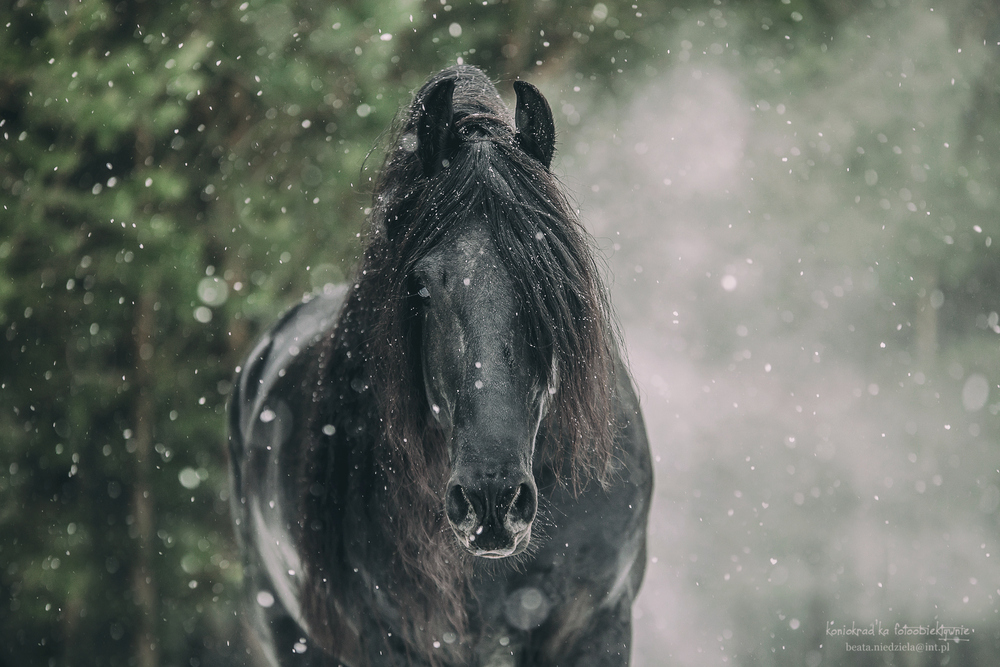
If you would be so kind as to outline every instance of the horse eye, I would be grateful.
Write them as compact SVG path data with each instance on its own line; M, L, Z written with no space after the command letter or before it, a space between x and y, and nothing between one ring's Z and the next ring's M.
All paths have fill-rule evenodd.
M418 292L419 296L425 299L430 297L430 293L428 289L425 287L421 287Z

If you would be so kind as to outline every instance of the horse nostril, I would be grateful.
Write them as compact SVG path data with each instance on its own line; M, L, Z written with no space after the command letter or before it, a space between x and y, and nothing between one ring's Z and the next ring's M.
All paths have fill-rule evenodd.
M494 475L491 479L467 486L454 482L447 489L445 500L445 510L450 523L463 540L474 541L477 548L488 549L510 548L515 535L520 535L530 527L537 511L537 493L530 479L515 486L510 486Z
M453 484L448 490L446 498L446 510L449 520L457 526L463 523L467 518L470 512L474 510L462 486L458 484Z
M519 521L525 523L529 523L533 520L536 510L537 505L534 492L531 486L526 483L521 483L515 491L515 494L507 512L508 516L511 521Z

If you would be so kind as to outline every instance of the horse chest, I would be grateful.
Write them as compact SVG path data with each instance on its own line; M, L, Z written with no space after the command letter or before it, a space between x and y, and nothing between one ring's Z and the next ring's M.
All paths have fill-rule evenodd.
M485 636L476 647L476 664L480 667L514 667L518 665L517 655L522 648L521 643L515 639L513 644L508 634L497 633Z

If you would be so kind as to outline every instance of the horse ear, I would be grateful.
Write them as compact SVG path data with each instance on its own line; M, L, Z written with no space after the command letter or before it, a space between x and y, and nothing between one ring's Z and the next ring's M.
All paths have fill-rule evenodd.
M555 130L552 113L549 105L538 89L533 85L524 81L515 81L513 85L516 93L516 103L515 120L517 132L517 140L522 149L542 163L547 169L550 165L555 147Z
M448 78L434 84L424 95L421 101L421 109L417 124L417 152L426 176L431 177L440 172L445 162L453 157L458 145L458 140L453 125L453 105L452 100L456 82L454 78Z

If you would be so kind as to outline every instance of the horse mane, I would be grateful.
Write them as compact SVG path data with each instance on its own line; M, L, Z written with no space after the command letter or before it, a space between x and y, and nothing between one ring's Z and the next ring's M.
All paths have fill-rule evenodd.
M358 542L381 543L392 554L381 589L405 615L391 630L408 649L434 661L430 643L448 631L460 634L466 625L465 601L470 557L457 547L443 513L443 498L449 472L447 448L438 425L431 421L421 373L418 298L410 277L414 265L471 216L485 224L522 301L519 316L532 353L532 369L555 389L536 442L536 473L542 466L576 492L592 479L604 484L616 432L613 406L618 336L588 236L556 178L518 145L510 113L488 78L475 68L459 66L444 70L425 83L398 124L374 187L368 246L338 324L321 351L315 385L316 414L303 464L304 490L319 478L326 489L339 489L339 498L304 494L302 546L318 563L306 592L306 615L311 629L328 649L341 644L351 629L343 611L334 608L332 591L347 591L357 576L335 570ZM460 140L455 155L441 172L428 177L414 148L425 93L445 78L455 78L454 129ZM366 496L361 506L384 535L344 536L351 493ZM319 435L324 423L336 426L336 436ZM337 468L359 465L351 474Z

